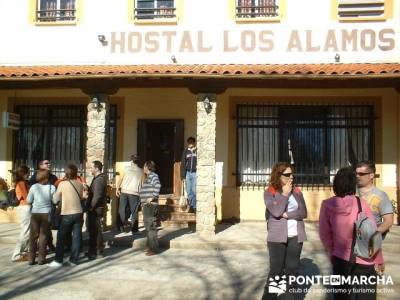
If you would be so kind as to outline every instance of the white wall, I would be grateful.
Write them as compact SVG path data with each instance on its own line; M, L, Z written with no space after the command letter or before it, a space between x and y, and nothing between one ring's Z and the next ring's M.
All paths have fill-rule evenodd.
M400 0L394 0L394 19L381 22L356 22L345 23L332 20L331 13L332 0L311 0L305 1L287 0L284 18L280 22L239 24L231 18L229 0L184 0L183 13L177 25L135 25L128 17L129 0L82 0L83 4L82 16L77 25L57 26L38 26L31 22L28 1L0 1L0 27L2 31L0 47L0 64L21 65L28 64L172 64L171 56L175 55L179 64L205 64L238 63L246 64L263 63L333 63L336 52L340 54L342 63L357 62L391 62L400 61L400 41L399 37L400 23ZM112 53L111 33L116 32L115 36L118 41L122 35L134 37L140 36L144 39L147 32L155 32L153 37L159 44L159 50L155 52L146 51L143 44L138 52L133 51L139 48L133 38L130 52L127 40L122 54L119 46L115 48L116 52ZM229 45L233 47L240 45L242 35L246 36L248 51L239 48L234 51L224 50L224 31L229 31ZM356 29L355 52L352 46L342 46L342 30L349 33ZM162 36L164 31L172 31L176 33L169 52L166 46L166 38ZM202 53L198 51L197 31L203 31L203 46L211 49ZM110 43L104 47L97 39L97 34L104 34ZM300 44L288 50L290 39L298 37ZM182 40L189 37L193 45L193 53L187 43L182 46ZM254 33L256 39L255 48L252 49L250 41ZM376 39L375 46L366 50L370 45L369 38ZM392 46L390 51L384 51L378 47ZM272 40L273 49L268 48ZM310 49L306 47L308 38Z

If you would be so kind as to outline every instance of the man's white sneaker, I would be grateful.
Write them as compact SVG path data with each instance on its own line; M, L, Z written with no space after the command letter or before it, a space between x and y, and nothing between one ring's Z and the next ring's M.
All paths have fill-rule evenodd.
M62 267L63 265L63 264L56 261L54 261L50 263L49 266L50 267Z

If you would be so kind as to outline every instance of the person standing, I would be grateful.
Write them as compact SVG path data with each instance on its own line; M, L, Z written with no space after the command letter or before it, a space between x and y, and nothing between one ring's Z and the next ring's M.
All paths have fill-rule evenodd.
M28 259L28 249L30 230L31 211L31 207L27 200L29 188L28 178L30 169L26 165L22 165L17 168L14 175L15 189L16 196L19 201L18 209L18 213L20 222L20 234L18 239L11 259L13 262L24 261Z
M144 225L146 230L147 240L147 244L146 255L149 256L157 254L159 250L159 246L157 238L157 224L158 206L158 202L159 194L161 187L160 181L158 176L155 172L156 168L154 161L147 161L144 165L144 178L142 186L140 190L140 199L142 204L142 208L144 220Z
M378 226L378 231L382 233L383 239L393 224L393 206L387 194L383 191L379 189L374 185L374 181L376 170L375 164L371 161L360 161L356 166L357 185L358 191L359 196L364 198L367 202L374 216L376 222Z
M371 161L362 161L356 164L357 187L358 195L366 200L371 210L377 224L378 230L382 235L383 240L393 224L394 213L393 210L393 206L387 194L383 191L379 189L374 185L374 181L376 170L375 163ZM384 264L377 266L378 273L382 274L385 268Z
M34 174L30 177L29 181L29 185L32 186L37 183L38 183L37 178L37 172L40 170L48 170L49 178L48 180L49 184L54 185L55 185L58 179L55 175L51 173L50 168L51 164L49 160L45 159L40 161L39 162L39 166L38 170L34 172Z
M187 140L187 148L183 152L181 162L181 180L186 182L186 190L188 195L189 205L190 205L189 212L196 212L196 182L197 160L197 154L196 141L194 137L189 137Z
M56 183L58 179L55 175L51 173L50 168L51 164L49 160L45 159L40 161L39 162L39 169L36 171L34 173L29 180L29 185L32 186L38 182L37 179L37 172L40 170L47 170L48 172L49 179L48 180L49 184L56 186ZM52 226L53 225L57 227L57 225L59 222L59 216L56 211L56 208L53 204L51 209L50 216L50 220L51 220L48 228L47 239L47 246L49 250L50 251L54 252L55 250L55 246L53 245Z
M131 230L133 235L137 230L135 227L135 223L137 219L138 209L140 203L139 192L142 178L144 174L143 170L140 166L140 158L136 155L132 155L131 158L130 166L126 168L120 179L117 184L116 189L116 196L119 197L119 215L123 225L126 221L125 210L126 212L126 207L129 203L131 214Z
M46 250L47 238L49 227L49 216L51 209L52 198L56 189L55 186L49 183L49 170L38 170L36 174L37 178L36 179L37 183L30 188L27 198L27 203L32 204L30 231L29 254L29 264L32 265L35 263L35 259L38 239L39 239L39 245L38 264L46 264Z
M358 278L358 284L350 285L334 286L338 289L334 293L334 299L356 299L363 300L376 299L376 272L375 268L384 263L381 249L375 256L368 259L353 256L354 224L357 218L359 210L358 201L356 195L356 176L353 168L347 167L339 170L334 178L333 185L333 190L336 196L323 201L320 209L319 226L319 232L320 238L327 252L331 259L333 270L333 275L351 276L352 282L354 277ZM362 210L369 219L374 220L373 215L367 203L363 198L359 198ZM360 280L361 276L364 276L364 280Z
M72 231L72 242L70 258L70 263L75 265L78 264L79 255L81 243L82 206L83 192L84 187L77 175L77 167L72 164L66 166L65 179L59 183L57 190L53 197L53 202L57 203L61 201L61 222L57 237L56 251L55 260L48 266L53 267L59 267L63 265L64 250L69 237Z
M266 207L267 231L267 243L269 254L270 268L262 299L273 299L277 298L278 294L269 292L269 284L271 279L281 278L281 276L287 276L296 275L298 269L303 243L306 239L305 225L303 220L307 217L307 211L305 201L300 189L294 186L294 179L292 166L288 163L284 162L279 162L274 165L271 173L269 186L264 194L264 200ZM288 287L288 291L287 298L293 298L294 295L289 293L291 287Z
M87 217L89 233L89 250L87 254L89 260L94 260L97 256L97 251L103 252L104 246L102 232L102 220L104 212L104 208L106 204L107 188L107 179L106 175L102 172L103 168L103 164L99 161L93 161L91 168L91 173L94 177L90 185L89 189L89 193L87 201Z
M9 206L8 195L8 190L9 188L7 182L1 176L0 178L0 207L1 209L5 209Z

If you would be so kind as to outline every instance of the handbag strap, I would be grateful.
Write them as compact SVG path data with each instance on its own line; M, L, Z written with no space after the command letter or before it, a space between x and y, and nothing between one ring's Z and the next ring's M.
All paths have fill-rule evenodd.
M72 186L76 192L78 196L78 197L81 201L82 199L78 191L74 185L69 179L68 181Z
M354 222L353 227L353 237L352 241L350 257L350 261L351 263L355 263L356 261L356 256L354 253L354 249L356 242L356 237L357 233L356 222ZM361 200L360 200L359 196L355 196L357 200L357 205L358 211L356 219L358 216L358 214L362 212Z

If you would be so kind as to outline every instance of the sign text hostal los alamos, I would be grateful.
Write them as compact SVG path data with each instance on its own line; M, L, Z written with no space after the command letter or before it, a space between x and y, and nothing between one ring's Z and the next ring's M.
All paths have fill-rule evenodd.
M237 31L223 30L218 33L215 39L215 33L211 34L205 31L154 31L110 32L110 53L137 53L141 52L150 53L166 52L175 53L206 53L216 51L227 53L232 53L240 51L249 52L257 51L262 52L282 51L287 52L330 52L381 51L391 51L395 49L396 33L393 28L384 28L380 29L328 29L324 31L308 30L290 30L278 33L272 30L245 30Z

